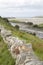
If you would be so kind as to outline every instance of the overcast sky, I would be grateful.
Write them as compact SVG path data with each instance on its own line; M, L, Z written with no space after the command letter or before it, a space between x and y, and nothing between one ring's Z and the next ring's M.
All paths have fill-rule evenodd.
M3 16L10 17L8 16L12 17L10 16L17 17L26 17L39 16L43 16L43 0L0 0L0 16Z

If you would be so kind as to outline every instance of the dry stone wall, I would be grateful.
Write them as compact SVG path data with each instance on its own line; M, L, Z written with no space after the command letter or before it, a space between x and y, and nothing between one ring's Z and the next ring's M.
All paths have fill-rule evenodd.
M8 44L8 48L13 58L16 58L16 65L43 65L43 62L38 60L38 59L35 55L32 48L32 44L30 43L27 44L26 41L22 40L21 40L17 37L13 37L11 33L11 31L5 29L4 27L0 26L0 33L3 38L4 42L6 42Z

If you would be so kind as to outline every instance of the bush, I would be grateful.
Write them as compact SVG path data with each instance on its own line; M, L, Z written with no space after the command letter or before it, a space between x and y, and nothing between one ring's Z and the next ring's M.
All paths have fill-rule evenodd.
M36 36L36 33L33 33L34 36Z
M0 15L0 20L2 18Z
M33 25L33 27L38 27L37 23L36 25Z
M33 25L33 23L31 22L29 22L26 24Z
M7 18L3 18L3 20L6 20L4 21L9 22Z
M36 35L35 31L34 33L29 33L32 35L36 36Z
M19 30L19 26L17 25L15 25L15 27L18 31Z

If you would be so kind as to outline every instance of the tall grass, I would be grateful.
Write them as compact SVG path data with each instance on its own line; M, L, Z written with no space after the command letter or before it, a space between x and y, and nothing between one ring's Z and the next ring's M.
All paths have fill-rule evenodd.
M9 51L8 52L8 47L7 47L6 42L5 44L1 36L0 37L0 65L15 65L15 61L12 57Z

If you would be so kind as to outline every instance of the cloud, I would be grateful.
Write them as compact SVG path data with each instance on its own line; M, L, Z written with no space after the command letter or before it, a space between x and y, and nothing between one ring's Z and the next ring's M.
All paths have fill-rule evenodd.
M0 15L5 16L26 16L24 17L28 16L37 15L35 14L39 15L43 15L42 12L43 14L43 0L0 0Z
M28 5L38 5L36 4L40 5L40 2L42 6L43 3L42 2L43 0L0 0L0 7L16 7Z

